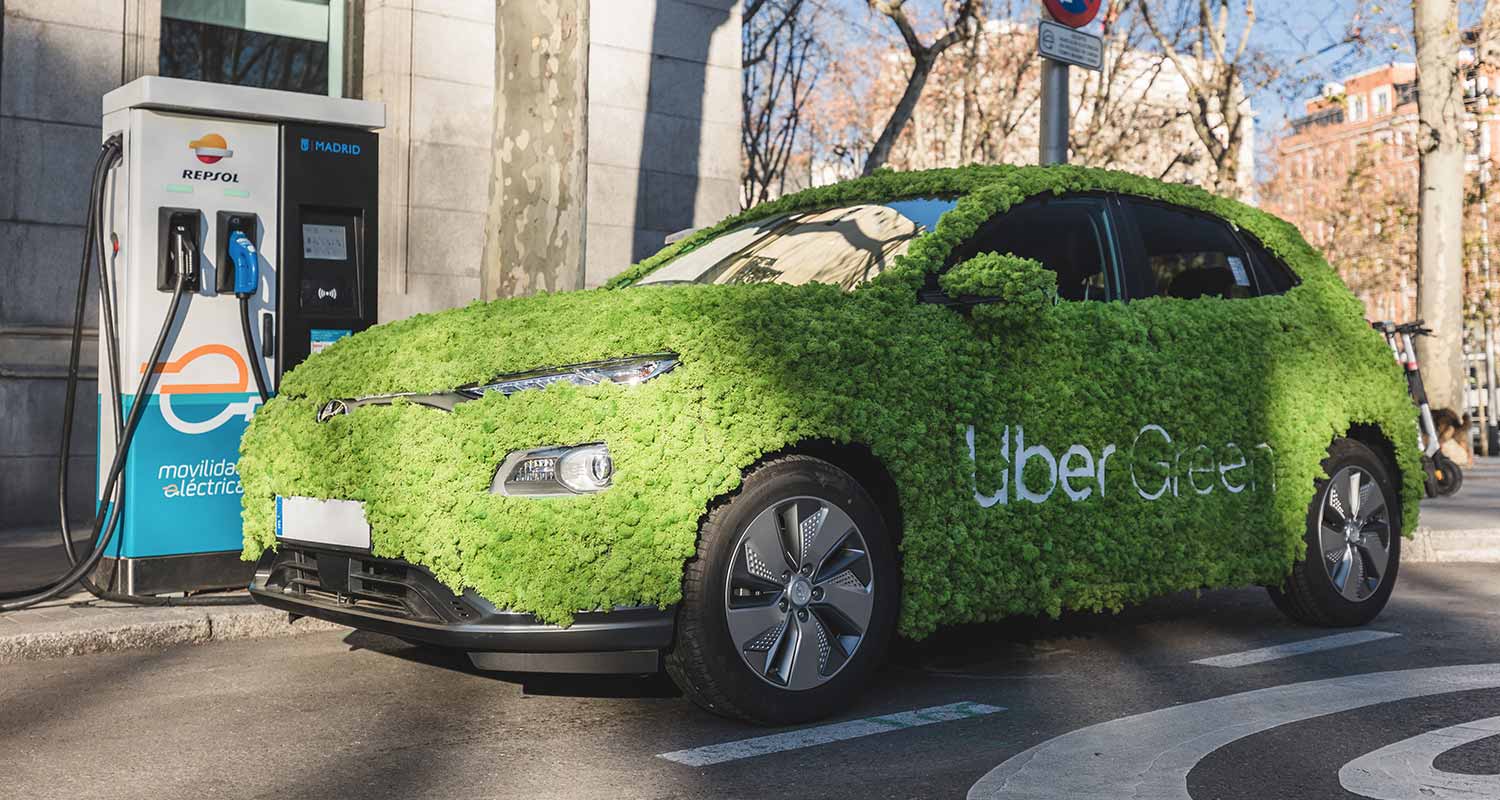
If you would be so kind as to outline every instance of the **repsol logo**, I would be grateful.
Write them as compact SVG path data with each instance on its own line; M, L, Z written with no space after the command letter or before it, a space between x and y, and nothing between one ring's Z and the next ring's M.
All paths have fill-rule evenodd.
M1143 500L1209 495L1219 490L1233 494L1259 491L1264 484L1274 491L1274 450L1265 442L1246 448L1229 441L1217 445L1177 443L1163 426L1148 424L1139 429L1127 450L1122 451L1114 444L1108 444L1096 452L1083 444L1073 444L1057 455L1046 444L1027 443L1023 426L1004 427L998 452L1000 467L997 490L986 494L978 485L979 457L974 426L969 425L966 434L975 501L984 509L1014 500L1038 504L1050 500L1059 489L1072 503L1105 496L1108 491L1133 491ZM1105 479L1112 457L1114 469L1108 473L1117 482L1128 477L1131 487L1116 486Z
M230 183L239 183L238 173L223 171L184 169L181 177L186 180L211 181Z
M311 152L341 155L358 156L361 152L361 147L357 144L323 140L314 140L303 136L300 140L300 149L304 152Z

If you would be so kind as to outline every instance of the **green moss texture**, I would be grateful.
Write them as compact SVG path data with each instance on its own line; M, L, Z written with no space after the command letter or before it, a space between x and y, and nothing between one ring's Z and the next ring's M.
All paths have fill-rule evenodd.
M455 590L470 587L497 604L566 625L575 610L677 602L702 515L757 460L811 439L867 446L893 478L902 519L902 633L920 638L941 624L989 620L1011 614L1107 609L1172 590L1279 582L1302 552L1307 509L1327 446L1355 425L1374 426L1393 444L1403 480L1403 530L1413 529L1422 484L1411 403L1384 340L1363 322L1360 304L1292 226L1255 209L1190 188L1082 167L980 167L875 176L787 196L701 231L631 268L605 288L483 303L377 326L316 354L286 376L279 395L257 412L241 444L245 559L274 547L275 495L363 500L376 555L422 564ZM998 284L1006 301L967 311L917 300L952 248L991 216L1032 195L1104 190L1156 198L1229 219L1291 265L1301 282L1286 294L1245 300L1153 298L1126 303L1052 302L1051 273L1015 257L986 253L941 280L956 295ZM879 277L850 293L825 285L628 285L724 229L768 214L932 195L959 197L958 205ZM442 391L512 372L665 351L680 353L682 366L641 386L557 386L463 403L451 413L408 403L366 407L319 424L314 414L326 400L384 393ZM614 486L596 495L546 499L498 496L487 491L498 463L518 448L606 441L617 465Z

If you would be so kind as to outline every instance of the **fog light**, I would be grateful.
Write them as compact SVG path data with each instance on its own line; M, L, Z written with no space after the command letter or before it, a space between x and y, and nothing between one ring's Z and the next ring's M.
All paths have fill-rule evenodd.
M602 442L570 447L554 447L514 452L508 455L497 470L491 485L491 492L509 496L567 496L601 491L611 484L614 468L612 458L606 446Z

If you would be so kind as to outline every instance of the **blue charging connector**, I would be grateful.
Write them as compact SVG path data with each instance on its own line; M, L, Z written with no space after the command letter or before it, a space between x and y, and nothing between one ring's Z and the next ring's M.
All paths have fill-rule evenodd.
M262 358L272 355L268 350L263 353L256 346L252 330L251 320L250 299L257 293L259 286L258 256L256 248L248 236L243 231L235 230L228 234L228 255L233 264L233 287L235 295L239 298L240 313L246 351L255 381L258 393L263 403L269 399L269 388L261 368ZM269 349L270 345L267 340L264 345Z
M234 267L234 293L240 297L251 297L257 292L259 283L258 257L256 248L247 235L240 231L235 231L230 236L228 252Z

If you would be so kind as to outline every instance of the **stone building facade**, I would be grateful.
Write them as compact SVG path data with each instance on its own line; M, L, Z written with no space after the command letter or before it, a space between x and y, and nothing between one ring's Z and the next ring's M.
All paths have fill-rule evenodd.
M68 338L91 166L99 145L101 96L141 75L159 74L362 98L386 103L388 125L381 133L380 314L384 321L479 299L491 176L497 26L505 26L505 4L489 0L0 0L0 394L0 530L54 521L55 476ZM659 246L665 234L712 221L738 209L739 5L735 0L579 0L588 11L585 264L580 283L593 287ZM96 408L92 395L95 356L92 335L85 350L87 396L78 409L71 471L76 514L91 511Z

